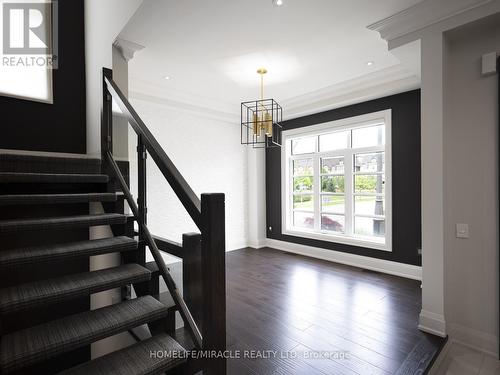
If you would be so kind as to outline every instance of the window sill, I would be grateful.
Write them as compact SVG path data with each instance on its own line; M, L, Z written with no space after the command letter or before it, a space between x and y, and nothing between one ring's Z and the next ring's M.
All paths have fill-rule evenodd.
M284 230L282 234L292 236L318 240L355 246L388 252L392 252L392 247L385 242L378 242L367 240L360 238L349 237L336 235L323 233L319 233L305 230L288 229Z

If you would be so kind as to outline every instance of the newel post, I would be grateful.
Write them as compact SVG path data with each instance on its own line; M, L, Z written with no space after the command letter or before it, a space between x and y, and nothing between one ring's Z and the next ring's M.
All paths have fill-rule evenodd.
M203 312L202 316L203 326L203 350L226 351L226 281L225 258L225 194L203 194L201 198L201 213L202 247L201 257L203 288ZM211 375L226 375L226 359L216 359L212 358L207 361L204 373Z

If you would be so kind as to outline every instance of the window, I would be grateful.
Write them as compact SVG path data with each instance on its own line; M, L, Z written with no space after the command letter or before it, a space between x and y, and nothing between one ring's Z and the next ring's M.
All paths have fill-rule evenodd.
M292 235L355 245L391 251L391 163L391 110L371 114L309 127L284 132L283 163L283 216L284 233Z
M57 20L57 1L43 0L31 0L29 1L0 1L0 18L5 24L1 26L3 34L0 38L0 54L2 59L0 65L0 96L5 96L51 104L53 103L53 70L57 65L57 60L53 60L53 55L57 55L56 51L57 43L57 22L52 20Z

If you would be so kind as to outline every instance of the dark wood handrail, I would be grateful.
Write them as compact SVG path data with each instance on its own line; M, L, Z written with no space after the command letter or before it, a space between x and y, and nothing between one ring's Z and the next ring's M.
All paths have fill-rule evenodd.
M201 333L196 324L172 277L150 232L148 228L143 222L139 222L150 251L156 263L169 291L177 306L179 306L179 312L184 321L189 327L189 331L196 346L201 349L203 346L203 341ZM139 217L139 208L134 200L130 191L111 153L109 151L107 154L109 165L111 166L111 170L117 179L131 210L135 217Z
M183 248L182 244L157 236L152 236L155 241L157 246L160 251L165 253L170 254L181 259L183 259Z
M141 136L144 144L147 150L168 182L196 225L201 231L201 201L167 155L163 149L136 112L125 96L112 79L104 76L104 81L110 94L119 107L138 136Z
M103 169L106 173L115 177L111 184L117 181L119 186L110 186L113 192L119 187L123 192L138 225L138 258L145 262L146 245L150 249L158 269L197 348L210 352L222 352L226 350L225 224L225 195L221 193L203 194L199 199L143 122L112 78L112 70L103 68L103 106L101 132L101 157L104 162ZM191 217L200 230L201 234L184 234L182 245L159 237L152 236L147 226L147 156L148 152ZM126 182L113 157L113 123L112 106L113 100L117 104L137 135L137 150L138 162L137 167L138 183L137 204L135 201ZM181 295L161 255L161 251L183 258L183 281L185 300ZM201 368L191 372L195 373L202 369L205 375L226 375L226 361L223 357L213 359L200 359Z

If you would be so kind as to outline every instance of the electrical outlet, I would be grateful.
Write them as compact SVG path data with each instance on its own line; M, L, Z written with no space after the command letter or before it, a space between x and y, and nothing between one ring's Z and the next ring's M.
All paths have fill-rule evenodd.
M467 224L457 224L456 227L456 237L459 238L464 239L468 239L469 237L469 225Z

